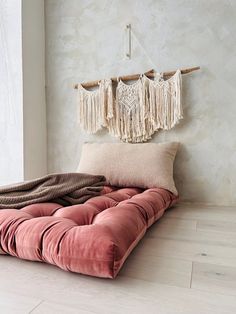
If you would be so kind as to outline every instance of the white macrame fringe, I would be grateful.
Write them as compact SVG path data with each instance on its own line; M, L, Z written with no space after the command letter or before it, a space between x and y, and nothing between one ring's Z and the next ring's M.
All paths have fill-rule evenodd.
M78 89L78 99L79 103L78 108L78 118L80 126L87 132L92 134L103 128L108 126L108 121L113 115L113 104L112 81L110 80L103 80L99 82L99 86L97 90L90 91L83 88L81 84L79 84Z
M79 95L79 122L83 129L90 133L95 133L103 127L107 127L111 135L118 137L123 141L133 143L144 142L150 139L153 134L160 129L168 130L174 127L183 117L183 112L181 100L182 80L181 75L181 71L177 70L175 74L168 80L164 80L161 74L156 73L154 81L143 75L134 83L130 85L124 83L123 81L119 80L116 89L116 98L113 97L112 84L112 80L102 80L99 85L97 91L89 91L85 89L80 84L78 89Z

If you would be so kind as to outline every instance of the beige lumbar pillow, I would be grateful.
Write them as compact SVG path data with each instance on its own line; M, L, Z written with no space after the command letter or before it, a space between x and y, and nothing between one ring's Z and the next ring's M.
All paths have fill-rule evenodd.
M151 143L137 144L115 143L86 143L83 145L81 159L77 171L83 173L98 175L103 175L107 178L107 183L114 186L127 187L132 187L149 188L158 187L166 189L177 195L178 193L176 189L173 177L173 165L175 157L179 144L176 142L171 142L169 143Z

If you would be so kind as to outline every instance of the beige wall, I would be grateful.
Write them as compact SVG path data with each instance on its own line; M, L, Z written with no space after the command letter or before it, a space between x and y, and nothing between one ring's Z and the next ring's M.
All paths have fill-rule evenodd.
M45 36L44 13L44 0L22 0L22 9L23 59L23 112L24 122L23 126L24 132L24 179L26 180L41 176L47 173L47 145L46 122L45 82Z
M180 195L184 201L190 201L217 204L236 205L236 166L236 89L236 60L235 56L236 46L235 36L236 30L236 2L228 0L186 0L148 1L138 0L134 1L114 0L87 1L77 0L46 0L46 38L47 88L48 140L48 164L50 172L61 171L74 171L78 165L82 142L87 141L115 141L105 130L91 137L78 128L76 116L76 94L72 87L77 82L123 74L142 72L154 66L145 53L146 50L158 70L163 71L200 65L202 70L183 77L183 100L185 119L172 131L160 132L153 137L154 142L177 140L182 143L175 166L175 176ZM135 41L133 41L132 60L124 60L124 28L126 23L131 23L132 27L145 50Z

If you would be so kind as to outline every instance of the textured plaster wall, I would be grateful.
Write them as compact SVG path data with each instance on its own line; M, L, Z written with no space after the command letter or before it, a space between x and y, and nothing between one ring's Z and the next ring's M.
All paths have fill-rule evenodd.
M49 172L64 171L74 171L78 164L82 142L87 141L117 141L104 130L93 136L87 135L78 128L76 116L76 93L72 87L75 82L145 71L156 65L156 69L163 71L200 65L202 70L183 77L183 100L185 119L172 131L157 133L153 138L154 142L178 140L182 143L175 165L175 176L178 189L183 200L188 201L216 204L236 205L236 74L236 43L235 39L236 27L235 19L236 13L236 2L232 0L179 0L153 1L102 0L98 1L66 0L46 0L46 42L47 88L48 140L48 162ZM144 49L133 39L132 45L132 60L124 60L124 28L126 23L130 23Z

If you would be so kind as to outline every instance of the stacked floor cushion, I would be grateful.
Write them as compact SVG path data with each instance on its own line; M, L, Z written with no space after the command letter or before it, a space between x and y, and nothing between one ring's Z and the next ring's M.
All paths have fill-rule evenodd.
M0 210L0 254L7 254L28 260L46 262L57 266L65 270L100 277L115 278L127 257L144 235L148 227L161 217L166 209L176 202L177 197L167 190L160 188L141 189L135 188L117 188L106 186L102 195L88 200L84 204L65 207L55 203L42 203L26 206L20 210L10 209Z

